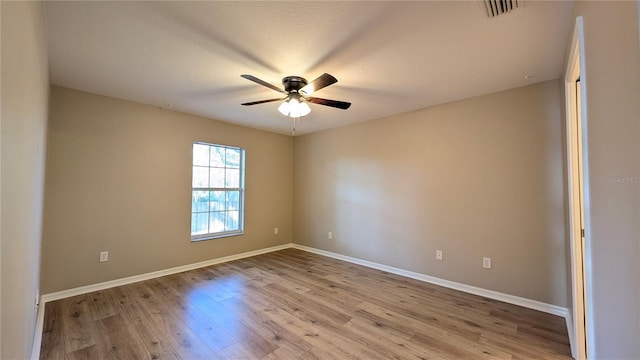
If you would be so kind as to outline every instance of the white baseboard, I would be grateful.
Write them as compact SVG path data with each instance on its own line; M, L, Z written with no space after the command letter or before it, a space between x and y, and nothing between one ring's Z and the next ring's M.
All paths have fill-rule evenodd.
M569 313L567 308L541 302L529 299L463 284L423 274L368 261L343 255L298 244L293 244L292 247L301 250L333 258L364 266L433 284L468 293L524 307L548 313L559 316L566 317Z
M242 253L223 257L185 265L171 268L123 278L95 284L74 288L53 293L46 294L42 296L42 303L48 302L101 290L156 278L222 263L281 250L292 247L290 243L286 244Z
M48 294L42 295L38 312L36 331L32 353L32 359L39 359L44 317L45 304L48 302L114 287L152 279L217 264L286 249L293 248L383 271L437 285L456 290L544 312L564 317L566 321L572 352L574 351L570 310L566 308L516 296L476 287L402 269L319 249L297 244L290 243L253 251L228 256L176 267L114 280L70 289Z

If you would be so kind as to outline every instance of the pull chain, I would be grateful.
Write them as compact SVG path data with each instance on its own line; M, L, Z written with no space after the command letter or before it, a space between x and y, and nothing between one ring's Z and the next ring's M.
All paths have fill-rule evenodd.
M295 117L293 118L292 119L292 135L295 136L296 132L296 126L299 125L300 118L299 117Z

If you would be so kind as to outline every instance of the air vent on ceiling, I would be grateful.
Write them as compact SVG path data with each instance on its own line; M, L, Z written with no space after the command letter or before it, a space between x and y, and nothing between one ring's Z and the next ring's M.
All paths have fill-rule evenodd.
M514 10L518 7L522 0L481 0L486 10L488 17L491 18L501 15L507 14Z

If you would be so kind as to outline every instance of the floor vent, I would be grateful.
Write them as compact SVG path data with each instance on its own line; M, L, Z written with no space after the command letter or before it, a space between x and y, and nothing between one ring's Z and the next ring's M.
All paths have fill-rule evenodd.
M501 15L507 14L516 9L517 9L522 0L480 0L484 5L486 11L489 18L492 18Z

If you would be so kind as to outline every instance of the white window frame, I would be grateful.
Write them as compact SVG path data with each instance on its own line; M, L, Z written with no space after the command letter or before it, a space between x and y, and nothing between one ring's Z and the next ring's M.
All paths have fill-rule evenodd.
M238 147L202 142L193 142L191 156L192 154L191 168L192 172L191 193L191 201L193 201L193 191L236 191L239 193L238 216L238 229L236 230L209 232L202 234L191 235L191 241L194 242L219 238L242 235L244 234L244 198L245 158L245 149ZM215 187L193 187L194 167L206 167L204 166L194 164L194 151L195 145L203 145L211 147L215 147L228 149L239 150L240 152L239 177L239 188ZM192 204L191 209L191 224L193 221L194 214L203 212L194 211ZM210 214L215 211L210 210L206 211ZM209 165L210 169L216 167ZM224 169L227 169L226 164Z

